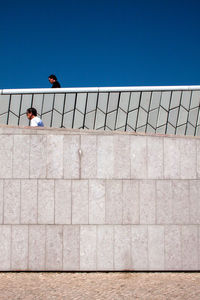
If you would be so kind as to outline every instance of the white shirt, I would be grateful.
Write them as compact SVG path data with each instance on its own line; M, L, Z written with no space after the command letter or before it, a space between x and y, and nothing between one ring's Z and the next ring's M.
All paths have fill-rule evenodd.
M44 125L41 119L40 118L35 116L32 120L31 118L31 121L30 126L37 127L37 126L42 127L44 127Z

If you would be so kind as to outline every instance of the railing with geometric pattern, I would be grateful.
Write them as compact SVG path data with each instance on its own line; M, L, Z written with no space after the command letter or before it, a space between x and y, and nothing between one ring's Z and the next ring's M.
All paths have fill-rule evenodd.
M100 88L72 88L50 89L1 90L0 91L0 124L21 125L27 126L29 124L26 115L27 108L35 106L46 127L69 128L79 128L101 130L114 130L171 134L192 135L200 135L200 86L176 86L174 87L122 87Z

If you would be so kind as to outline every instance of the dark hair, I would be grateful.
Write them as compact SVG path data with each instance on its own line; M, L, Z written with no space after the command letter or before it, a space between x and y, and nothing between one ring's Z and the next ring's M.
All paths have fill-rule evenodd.
M37 116L37 110L34 108L30 108L26 110L28 111L25 113L31 113L35 116Z
M53 79L56 81L57 81L57 77L55 75L51 74L48 78Z

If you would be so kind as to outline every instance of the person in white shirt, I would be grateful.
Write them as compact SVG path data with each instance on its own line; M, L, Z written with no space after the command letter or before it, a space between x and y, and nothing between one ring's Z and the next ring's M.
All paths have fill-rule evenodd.
M27 117L31 122L30 121L30 126L35 127L44 127L44 125L42 121L38 116L37 118L37 110L34 108L29 108L26 113Z

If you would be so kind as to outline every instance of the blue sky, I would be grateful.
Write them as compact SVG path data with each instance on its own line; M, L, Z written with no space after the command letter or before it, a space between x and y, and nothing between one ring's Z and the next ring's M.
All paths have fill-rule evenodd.
M117 86L162 85L187 85L200 84L200 0L194 0L116 0L98 1L94 0L54 1L10 1L1 1L0 36L1 40L0 55L0 88L42 88L50 87L48 80L49 74L56 74L62 87Z

